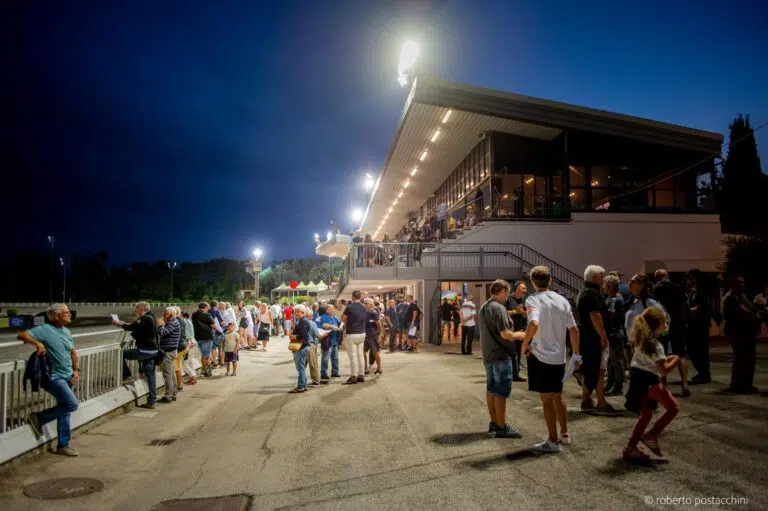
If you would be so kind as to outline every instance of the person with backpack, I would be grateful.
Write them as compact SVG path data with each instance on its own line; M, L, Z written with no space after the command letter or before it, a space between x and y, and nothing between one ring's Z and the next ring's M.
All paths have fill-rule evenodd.
M131 323L127 323L117 320L112 321L115 326L131 333L135 341L135 348L123 350L123 379L126 380L132 377L130 369L126 360L137 360L139 364L139 372L146 379L148 387L148 398L145 404L140 405L141 408L154 409L156 400L156 361L159 351L159 344L156 318L152 312L148 302L138 302L135 306L135 313L138 318Z

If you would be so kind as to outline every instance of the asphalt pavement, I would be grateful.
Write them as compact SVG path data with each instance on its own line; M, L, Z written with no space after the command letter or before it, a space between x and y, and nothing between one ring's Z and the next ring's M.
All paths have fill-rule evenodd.
M217 376L186 387L175 404L157 405L156 414L121 415L74 437L71 445L81 452L79 458L65 458L49 454L25 460L6 469L0 478L0 510L150 510L168 500L247 494L253 509L403 510L408 509L472 510L509 509L768 509L768 442L765 438L768 399L760 395L732 396L717 392L728 383L730 350L719 346L713 351L713 383L692 388L693 396L682 401L681 413L660 439L667 458L647 466L630 465L618 458L635 421L633 417L606 418L584 415L579 411L580 391L572 378L565 386L573 444L559 454L534 455L529 447L543 438L545 430L539 397L516 382L508 408L509 421L524 433L521 439L495 439L486 434L488 419L485 401L485 374L477 343L474 357L460 356L457 344L424 348L420 354L383 353L384 374L353 386L341 386L341 379L303 394L286 393L295 383L295 368L285 340L271 341L268 352L243 352L238 377ZM101 492L73 499L41 502L22 495L23 486L62 477L95 477L105 485ZM756 384L768 386L768 347L761 345ZM743 504L696 506L696 498L739 498ZM181 502L179 509L193 509L194 502ZM347 375L348 361L342 356L342 374ZM616 396L609 401L619 407L624 399Z

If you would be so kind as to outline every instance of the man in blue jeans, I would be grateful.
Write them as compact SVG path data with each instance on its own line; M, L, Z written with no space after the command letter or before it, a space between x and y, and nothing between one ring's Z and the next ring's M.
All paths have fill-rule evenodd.
M146 302L138 302L135 306L135 312L137 319L131 323L127 323L120 321L113 321L114 325L131 333L135 341L136 349L127 349L123 351L123 379L128 380L132 376L126 360L138 360L139 372L146 378L148 389L148 398L145 404L140 405L141 408L154 409L156 398L156 367L155 362L159 349L157 334L157 321L151 310L150 305Z
M71 457L78 456L78 453L69 447L71 434L70 425L70 414L78 409L79 403L73 392L71 387L79 382L80 374L79 361L71 333L66 327L71 321L71 314L66 304L52 304L48 311L49 323L28 330L19 334L18 339L35 347L39 355L48 357L51 362L50 382L45 389L56 399L56 406L36 413L30 413L27 421L38 439L42 436L42 426L57 419L58 446L55 453Z
M339 348L339 330L341 323L339 319L334 316L334 306L329 304L325 307L325 311L317 321L318 326L331 332L322 342L321 375L320 384L328 384L330 380L328 374L329 360L331 364L331 377L335 378L340 376L338 348Z
M480 338L487 378L487 402L490 420L488 433L495 433L496 438L521 438L521 433L506 422L506 402L512 392L513 370L512 357L515 356L515 341L525 339L525 332L515 332L505 306L510 292L510 286L505 280L495 280L490 287L491 298L479 308L478 319Z

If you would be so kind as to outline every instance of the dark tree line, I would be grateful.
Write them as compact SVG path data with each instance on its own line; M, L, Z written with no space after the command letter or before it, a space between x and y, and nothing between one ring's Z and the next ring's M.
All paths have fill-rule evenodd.
M171 293L171 273L165 261L148 262L144 261L122 266L110 266L107 251L86 256L74 257L66 261L66 301L79 302L128 302L140 300L170 301L172 296L174 301L190 302L214 298L233 300L242 289L253 289L254 278L245 271L245 262L232 259L216 259L197 263L185 262L178 264L173 274L173 293ZM0 302L45 302L49 298L51 253L29 252L16 254L0 263ZM329 263L325 258L310 257L302 259L293 259L276 262L265 268L260 275L260 295L265 296L282 282L288 283L292 280L308 282L328 281ZM53 301L62 301L65 269L57 264L54 270ZM340 276L341 261L335 260L330 267L334 280Z

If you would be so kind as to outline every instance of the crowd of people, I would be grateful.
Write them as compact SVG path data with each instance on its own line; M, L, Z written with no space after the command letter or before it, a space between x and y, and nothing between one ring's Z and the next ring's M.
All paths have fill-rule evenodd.
M618 274L593 265L584 270L584 285L573 306L563 295L552 290L550 269L539 265L530 271L531 294L522 280L513 286L501 279L490 284L490 298L478 308L471 299L442 302L440 339L461 337L462 353L470 355L477 324L486 372L489 432L500 438L519 438L521 433L506 421L506 404L514 382L528 382L528 391L540 392L548 438L533 447L540 452L558 452L571 442L562 392L564 381L573 373L582 387L582 412L598 415L616 415L620 413L606 400L606 396L626 395L625 409L640 415L622 455L632 461L649 459L639 443L660 457L659 436L679 411L679 403L666 384L666 376L677 368L680 375L680 398L691 397L690 385L711 383L709 360L709 329L712 320L725 321L725 334L734 350L731 381L725 392L753 394L757 335L766 318L767 288L753 300L746 298L744 278L734 276L719 308L700 271L688 272L686 288L671 281L666 270L656 270L654 277L638 273L625 285ZM266 350L271 336L287 336L297 372L297 384L289 392L301 394L341 376L339 351L345 348L349 359L349 374L344 385L365 383L367 375L382 376L381 347L388 346L389 351L417 352L423 313L412 295L381 301L354 291L350 301L341 300L338 309L333 303L299 304L256 303L201 302L191 315L175 306L166 307L161 318L157 318L146 301L135 304L136 320L127 323L114 318L113 325L131 333L135 345L123 350L123 383L133 381L128 361L136 361L148 388L147 402L139 406L153 410L155 403L175 403L185 385L196 385L198 376L211 378L215 369L223 368L226 376L237 376L239 351ZM46 323L21 333L18 338L36 349L28 368L37 372L43 388L56 398L56 406L29 415L27 422L39 438L44 424L57 420L59 455L78 456L70 446L69 416L80 405L71 388L79 382L80 364L70 330L71 314L66 304L52 304ZM157 400L156 368L160 367L164 383L164 396ZM656 405L666 408L664 414L648 429ZM688 379L688 359L697 375ZM527 368L527 380L521 376L523 359Z
M761 323L766 320L766 300L762 293L751 302L744 293L744 278L734 276L722 301L722 316L718 313L713 293L705 288L703 274L695 269L686 275L687 289L671 281L666 270L658 269L653 277L637 273L625 286L616 272L607 273L601 266L588 266L584 273L584 285L575 302L575 307L562 295L551 290L551 275L548 267L536 266L528 275L535 291L527 296L524 282L515 283L514 290L505 280L498 280L490 285L490 298L476 313L487 379L487 402L490 419L489 432L500 438L517 438L522 436L518 430L506 422L506 401L511 394L513 381L527 381L519 375L519 358L524 357L527 363L528 390L540 393L548 434L546 440L533 446L535 450L546 453L561 452L561 446L571 444L562 392L564 382L573 373L582 387L582 412L606 416L622 414L606 401L606 396L626 395L625 409L640 415L621 456L630 461L646 461L650 456L638 447L641 442L653 453L662 456L658 437L679 412L679 403L666 384L666 376L676 369L680 372L681 398L691 397L690 385L711 383L709 360L709 331L712 320L725 321L725 334L731 345L734 355L730 385L723 391L731 393L753 393L758 391L753 384L756 356L756 342ZM456 317L461 321L466 315L457 307L445 301L441 304L442 334L450 333ZM652 427L647 429L658 403L666 409ZM697 374L688 379L688 357Z

